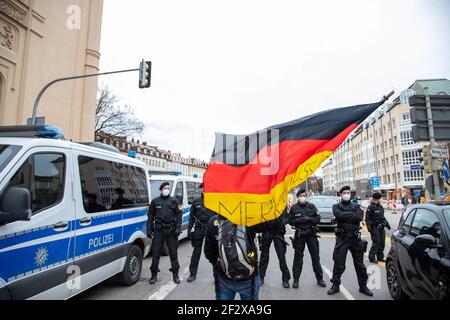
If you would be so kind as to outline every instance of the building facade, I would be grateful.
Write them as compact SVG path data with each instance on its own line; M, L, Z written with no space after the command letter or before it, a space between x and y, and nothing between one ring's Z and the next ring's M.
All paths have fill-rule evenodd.
M427 143L416 143L412 137L412 126L410 116L409 98L415 95L424 95L424 88L429 88L430 95L450 94L450 81L446 79L432 79L428 80L417 80L410 88L406 90L392 103L386 104L366 121L337 149L332 158L335 175L336 189L343 185L350 185L357 195L363 199L369 198L374 191L380 191L385 199L400 199L401 191L405 190L410 194L425 196L425 181L427 177L421 167L420 152Z
M34 101L39 91L49 82L60 77L99 72L101 26L103 9L103 0L0 0L0 125L19 125L27 123L27 119L31 118ZM42 98L37 115L45 118L45 123L57 125L64 130L66 138L76 141L93 141L97 83L96 77L89 79L61 82L49 88Z
M128 140L127 137L122 137L112 136L105 133L97 133L95 137L95 141L110 145L118 149L123 155L128 155L130 151L136 152L136 159L142 161L147 165L149 171L164 172L177 172L186 176L202 179L208 166L207 162L197 159L189 157L184 157L180 154L164 150L156 146L150 146L147 142L143 142L134 139Z
M331 195L336 195L337 190L336 189L335 176L335 172L334 167L333 158L330 158L324 163L322 167L323 185L323 190L324 194Z

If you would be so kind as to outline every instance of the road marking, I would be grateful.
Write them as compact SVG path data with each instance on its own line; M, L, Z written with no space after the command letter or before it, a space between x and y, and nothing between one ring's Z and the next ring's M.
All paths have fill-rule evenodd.
M147 299L150 300L164 300L178 285L171 280L166 284L160 287L160 289L153 294ZM182 281L189 271L189 267L185 268L180 277L181 282Z
M356 300L345 287L341 285L340 288L340 292L344 295L347 300ZM325 266L323 265L322 267L323 271L327 274L330 279L332 279L332 274L330 270Z

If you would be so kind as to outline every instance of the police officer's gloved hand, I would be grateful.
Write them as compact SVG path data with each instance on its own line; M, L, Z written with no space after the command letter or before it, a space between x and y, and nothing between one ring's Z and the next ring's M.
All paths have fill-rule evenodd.
M148 234L147 232L147 237L151 239L153 238L153 232L149 232Z
M181 235L181 232L178 230L175 231L175 236L178 237Z

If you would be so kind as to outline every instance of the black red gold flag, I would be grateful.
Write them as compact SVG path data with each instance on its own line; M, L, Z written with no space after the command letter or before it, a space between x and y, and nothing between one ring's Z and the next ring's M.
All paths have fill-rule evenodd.
M215 148L210 165L204 177L204 194L205 206L213 211L218 213L238 225L251 226L278 218L286 208L289 191L306 181L334 152L360 124L382 105L385 101L375 103L334 109L307 116L290 122L268 128L250 135L238 135L216 134Z

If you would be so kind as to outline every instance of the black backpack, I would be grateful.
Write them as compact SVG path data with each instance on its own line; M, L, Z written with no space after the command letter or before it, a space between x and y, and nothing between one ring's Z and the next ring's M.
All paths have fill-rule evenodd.
M256 252L254 252L253 247L248 240L246 227L234 225L234 224L227 220L218 219L218 236L217 236L220 260L220 267L223 273L229 278L233 280L243 280L251 278L254 274L256 270L257 264Z

